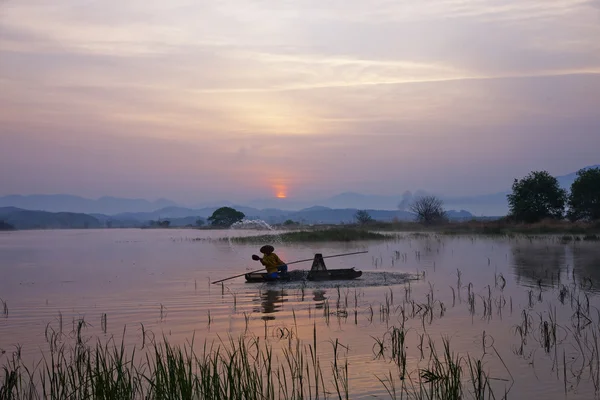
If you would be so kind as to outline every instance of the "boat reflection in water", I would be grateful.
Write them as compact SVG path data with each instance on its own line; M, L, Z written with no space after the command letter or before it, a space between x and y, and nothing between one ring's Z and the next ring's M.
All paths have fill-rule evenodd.
M266 315L262 315L261 319L266 320L274 320L275 318L274 313L279 312L282 307L283 307L283 303L287 302L288 293L284 290L269 290L265 291L261 291L259 294L259 298L254 301L260 301L260 308L254 310Z
M323 290L314 290L313 293L313 300L315 303L315 308L318 309L322 309L324 308L325 300L326 300L325 293L327 293Z

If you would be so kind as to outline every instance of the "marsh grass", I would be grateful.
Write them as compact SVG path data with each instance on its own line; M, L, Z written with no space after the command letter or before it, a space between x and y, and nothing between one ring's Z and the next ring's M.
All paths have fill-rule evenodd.
M3 366L0 378L0 399L91 399L237 399L260 400L291 399L351 399L349 349L336 339L328 341L331 345L330 370L319 360L325 350L318 346L316 323L314 324L312 341L305 343L298 338L295 327L273 331L285 345L275 349L270 342L259 338L242 336L203 344L199 349L194 344L194 337L183 345L172 345L164 335L160 343L152 339L146 350L125 346L125 329L119 342L112 337L103 343L99 340L90 346L78 328L85 329L85 323L81 319L76 328L76 339L71 346L63 343L50 349L32 368L24 364L19 347ZM434 341L428 336L429 357L425 366L408 371L405 337L408 331L402 326L391 328L377 343L379 356L386 360L388 350L392 350L389 357L399 368L398 374L391 374L385 379L378 378L393 399L492 399L493 393L481 360L455 354L451 350L449 340L443 338L443 351L439 356ZM401 385L397 389L394 376L400 377Z
M433 232L445 234L474 234L500 236L515 234L527 234L531 235L548 234L560 234L583 235L597 236L600 232L600 222L575 222L551 220L545 220L535 223L530 224L518 223L511 221L507 218L500 218L495 220L481 220L455 221L439 224L425 225L414 222L405 221L393 222L382 222L378 221L369 225L370 229L381 231L414 232Z
M9 311L8 308L7 304L4 300L0 298L0 304L2 312L2 316L6 318L8 318Z
M367 240L394 240L397 236L390 234L384 234L370 231L365 229L351 228L337 228L313 230L296 231L277 234L254 236L225 238L222 240L230 240L235 243L256 244L272 241L275 236L277 240L284 243L303 242L319 242L338 241L343 242Z
M471 399L477 400L496 399L506 399L510 388L506 388L503 396L495 394L491 384L493 380L510 383L513 379L491 378L485 370L482 359L456 353L451 348L449 338L442 338L442 352L438 352L437 346L434 340L428 335L420 335L421 344L426 336L429 353L426 365L411 372L402 369L406 364L407 355L404 348L399 349L407 332L402 328L393 328L390 333L391 343L391 358L400 367L399 384L391 370L386 377L376 377L384 387L390 399L395 400L448 400ZM376 339L377 358L385 358L386 343L384 339ZM494 351L498 358L498 352ZM422 353L421 359L425 359ZM501 364L505 363L500 359Z
M54 349L32 368L28 368L22 360L20 352L13 353L12 358L2 367L3 375L0 379L0 399L133 399L241 399L256 400L332 398L349 399L348 362L341 359L342 350L348 349L337 341L332 342L333 353L331 382L325 382L317 351L316 327L312 344L305 345L291 334L287 335L290 344L278 352L267 342L255 337L223 340L210 344L205 342L200 352L195 351L194 339L182 346L171 345L165 336L160 344L154 340L146 351L127 350L123 339L119 342L111 338L104 344L99 341L89 347L84 340L77 340L73 346L62 345Z

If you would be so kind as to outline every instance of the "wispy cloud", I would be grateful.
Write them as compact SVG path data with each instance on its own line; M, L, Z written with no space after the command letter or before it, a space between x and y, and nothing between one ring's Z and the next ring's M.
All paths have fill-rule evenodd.
M512 160L526 154L520 146L538 140L549 161L559 153L560 131L576 125L581 133L580 143L566 146L582 153L600 142L593 132L600 124L595 105L600 104L600 11L597 1L571 0L436 0L424 2L380 0L284 1L249 0L97 1L63 0L25 0L0 3L0 118L6 147L25 134L35 151L52 150L47 156L76 164L85 162L90 171L106 168L100 157L82 159L60 149L75 136L106 151L122 142L129 147L143 149L143 154L121 162L144 176L185 176L173 189L195 181L192 172L218 166L217 176L234 192L255 176L263 177L261 186L288 181L299 187L327 187L327 180L336 180L336 189L350 189L353 180L364 182L374 175L412 190L423 178L442 188L444 181L424 172L407 172L427 154L432 170L450 163L468 174L470 164L495 160L492 168L500 168L504 156L516 168L529 168L529 161ZM153 161L158 153L177 159L182 151L188 156L180 168L158 168ZM16 162L10 153L0 167ZM569 166L583 162L573 154ZM14 182L3 190L20 187ZM490 151L488 144L505 153ZM119 179L116 173L104 179ZM173 140L181 145L164 145ZM374 183L372 189L386 185Z

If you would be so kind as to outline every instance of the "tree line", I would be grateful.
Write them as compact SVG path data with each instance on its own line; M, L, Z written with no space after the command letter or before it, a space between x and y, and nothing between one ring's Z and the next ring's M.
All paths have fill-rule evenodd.
M512 193L507 195L509 210L508 218L516 222L534 223L546 219L555 219L560 220L566 217L572 221L593 221L600 220L600 168L586 168L578 171L575 180L568 191L560 187L558 180L546 171L534 171L522 179L515 179L512 188ZM433 224L447 222L448 218L441 199L435 196L428 195L418 197L409 204L409 208L415 215L418 222L426 224ZM208 218L208 222L214 227L228 227L244 218L245 214L230 207L220 207ZM354 216L357 223L364 225L373 222L371 215L365 210L358 210Z
M512 192L507 197L509 205L509 218L517 222L535 223L545 219L561 220L567 218L572 221L595 221L600 220L600 168L586 168L578 171L575 180L568 191L560 187L558 180L546 171L534 171L522 179L515 179L512 188Z

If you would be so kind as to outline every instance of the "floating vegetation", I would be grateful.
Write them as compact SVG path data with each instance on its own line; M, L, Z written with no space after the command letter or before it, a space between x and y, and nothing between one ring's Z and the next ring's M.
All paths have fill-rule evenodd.
M343 242L367 240L394 240L398 235L378 233L363 229L351 228L330 228L332 229L310 230L296 231L281 233L275 233L266 235L254 236L223 238L223 240L229 240L236 243L258 244L272 241L274 237L277 237L279 243L310 242L323 242L336 241Z

